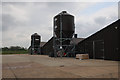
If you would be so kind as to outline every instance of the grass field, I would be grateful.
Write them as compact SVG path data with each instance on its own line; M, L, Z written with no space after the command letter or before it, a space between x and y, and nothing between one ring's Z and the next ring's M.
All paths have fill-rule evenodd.
M18 51L2 51L3 56L5 54L27 54L28 53L27 49L26 51L24 50L20 51L22 50Z

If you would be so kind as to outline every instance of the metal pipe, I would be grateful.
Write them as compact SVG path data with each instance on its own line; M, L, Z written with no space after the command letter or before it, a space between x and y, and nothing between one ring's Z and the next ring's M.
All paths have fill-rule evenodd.
M95 59L95 41L93 41L93 59Z
M62 49L63 48L62 45L62 15L60 15L60 48ZM62 57L62 51L60 55L61 55L61 59Z

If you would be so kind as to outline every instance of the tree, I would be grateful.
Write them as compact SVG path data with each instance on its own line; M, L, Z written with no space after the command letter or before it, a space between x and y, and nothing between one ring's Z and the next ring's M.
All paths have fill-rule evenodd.
M9 48L7 47L3 47L2 50L4 51L8 51L8 50L12 51L25 50L27 50L23 47L17 46L10 46Z
M4 48L1 49L5 51L9 50L9 48L8 47L4 47Z

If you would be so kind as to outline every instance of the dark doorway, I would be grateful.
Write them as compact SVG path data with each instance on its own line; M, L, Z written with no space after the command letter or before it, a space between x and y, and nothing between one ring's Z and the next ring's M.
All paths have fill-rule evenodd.
M97 40L93 41L87 41L85 44L85 53L88 53L90 58L93 59L104 59L104 41L102 40Z
M98 59L104 59L104 41L102 40L98 40L94 41L94 46L93 49L94 47L95 58Z
M94 58L93 55L93 42L91 41L87 41L85 44L85 53L89 54L89 58L93 59Z

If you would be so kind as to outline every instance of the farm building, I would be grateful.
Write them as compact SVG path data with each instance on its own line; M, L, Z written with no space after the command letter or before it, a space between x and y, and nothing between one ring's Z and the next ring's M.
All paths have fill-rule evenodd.
M54 56L53 43L53 36L49 41L42 46L41 51L43 52L40 52L44 55ZM77 45L80 41L84 40L84 38L75 38L71 39L73 40L71 44L73 44Z
M77 38L77 34L75 34L74 16L69 14L65 11L62 11L62 12L55 16L53 20L54 22L53 33L54 33L52 38L45 43L46 42L42 43L39 43L38 46L40 45L40 49L41 50L40 54L44 55L48 55L52 57L58 57L59 55L58 55L60 52L60 57L61 56L74 57L77 55L75 54L89 54L89 58L91 59L95 59L112 60L120 60L119 44L120 38L119 40L120 32L120 19L119 19L111 24L104 28L92 35L84 39L85 38ZM67 55L62 55L65 54ZM39 44L43 44L41 45ZM34 42L34 39L33 40Z
M51 55L49 54L53 53L53 36L49 41L44 44L45 45L41 47L41 51L42 49L41 53L44 55Z
M90 36L82 41L78 43L77 48L77 49L81 54L81 52L89 54L89 57L92 59L98 59L113 60L120 60L119 45L119 43L120 39L119 41L120 34L119 36L120 28L120 20L118 20L113 23L109 25L101 30Z

